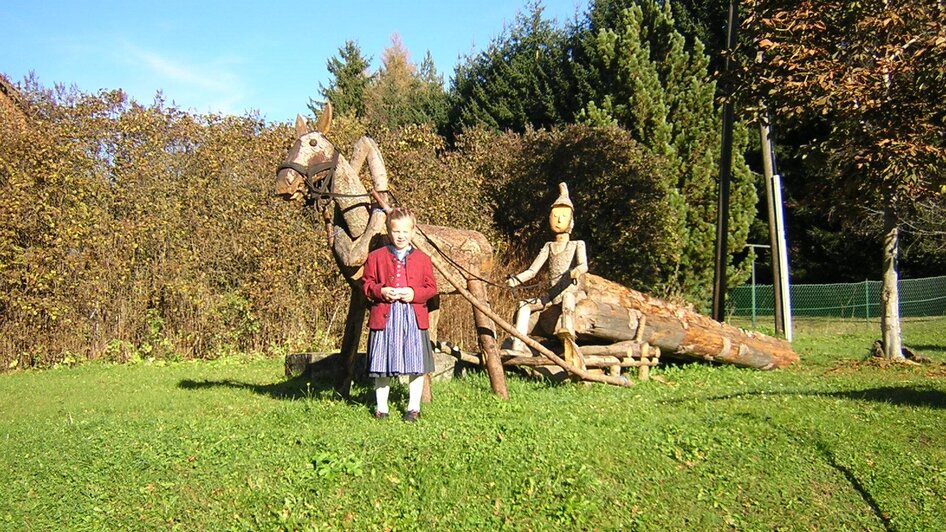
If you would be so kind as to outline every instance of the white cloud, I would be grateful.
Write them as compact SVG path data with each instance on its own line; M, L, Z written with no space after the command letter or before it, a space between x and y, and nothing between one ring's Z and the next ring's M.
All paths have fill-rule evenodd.
M122 62L143 71L137 85L150 91L152 95L160 90L167 99L182 107L202 112L216 112L232 114L238 114L244 111L247 92L246 85L234 70L234 66L243 63L236 57L218 57L206 62L189 62L157 51L143 49L127 42L119 48Z

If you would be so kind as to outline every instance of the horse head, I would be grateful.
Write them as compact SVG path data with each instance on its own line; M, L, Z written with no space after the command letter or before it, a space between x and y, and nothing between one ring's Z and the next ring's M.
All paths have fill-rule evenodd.
M288 201L307 200L314 200L323 188L327 189L331 185L327 181L333 176L338 163L338 151L326 137L331 125L332 117L332 110L330 102L325 107L314 129L310 129L308 124L301 115L297 115L295 125L296 140L289 151L286 159L279 165L276 174L275 194Z

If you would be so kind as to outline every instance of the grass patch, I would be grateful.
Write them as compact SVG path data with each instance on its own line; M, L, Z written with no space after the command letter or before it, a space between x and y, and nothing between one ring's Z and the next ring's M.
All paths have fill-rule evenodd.
M883 366L863 360L874 332L797 331L795 345L804 363L797 369L769 372L695 364L659 368L667 383L649 382L627 389L603 386L549 385L509 376L510 401L492 398L484 374L434 385L435 402L426 406L417 425L371 419L371 390L355 387L356 403L338 402L323 385L282 378L282 360L234 357L210 362L119 365L98 364L0 375L0 529L318 529L323 528L596 529L940 529L946 514L946 319L908 326L906 338L934 360L929 366ZM392 400L403 408L406 390L395 389Z

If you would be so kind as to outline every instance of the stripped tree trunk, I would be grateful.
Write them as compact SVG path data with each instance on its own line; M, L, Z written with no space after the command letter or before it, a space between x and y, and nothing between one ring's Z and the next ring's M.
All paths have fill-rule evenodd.
M899 226L897 214L892 200L885 201L884 212L883 272L881 295L881 323L884 357L888 359L905 359L902 350L902 337L899 310L898 275L897 269Z
M688 308L657 299L592 274L585 274L585 289L588 296L578 302L575 312L575 328L579 339L600 342L604 340L615 342L638 339L660 348L663 354L675 357L719 362L760 369L783 368L799 361L789 342L758 333L746 331L711 319Z

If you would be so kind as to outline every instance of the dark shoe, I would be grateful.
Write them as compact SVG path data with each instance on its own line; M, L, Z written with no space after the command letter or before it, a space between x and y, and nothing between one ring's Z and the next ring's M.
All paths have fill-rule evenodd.
M377 419L382 420L387 419L389 414L386 412L375 411L374 414L374 418Z
M403 421L410 423L414 423L417 422L420 416L420 412L415 410L409 410L404 413L403 417Z

